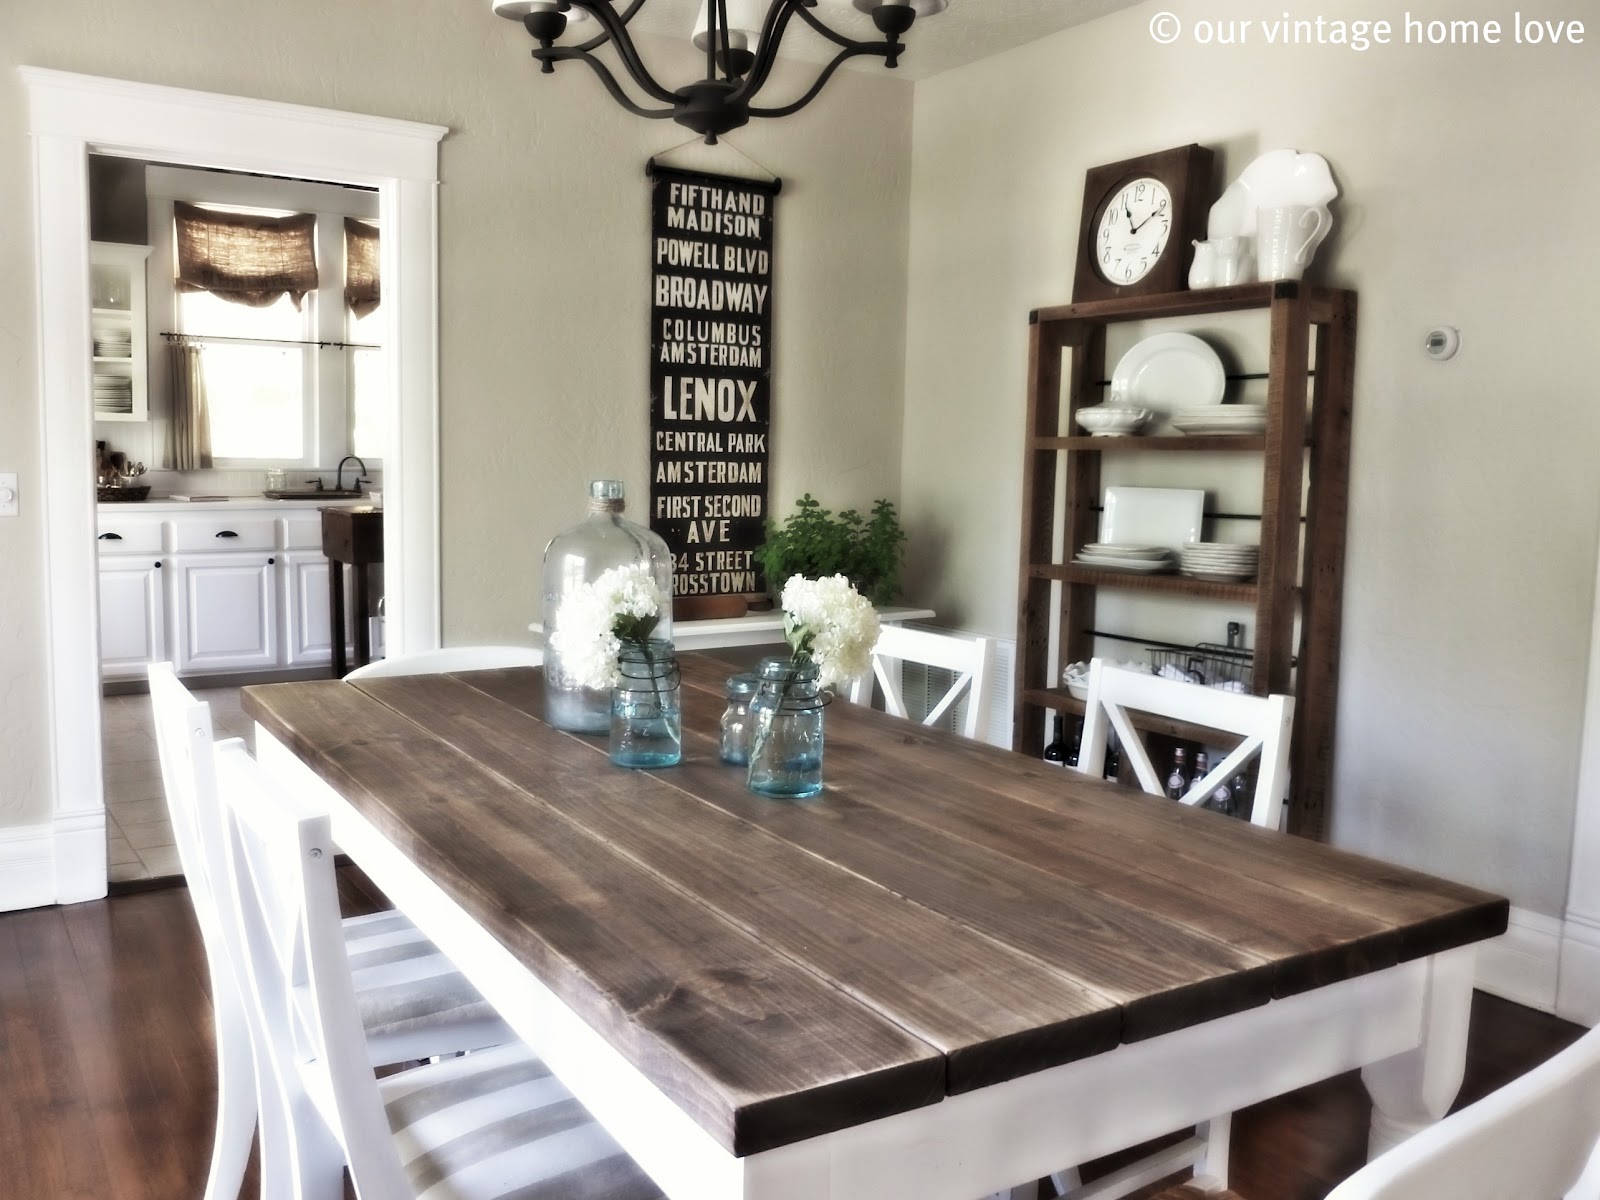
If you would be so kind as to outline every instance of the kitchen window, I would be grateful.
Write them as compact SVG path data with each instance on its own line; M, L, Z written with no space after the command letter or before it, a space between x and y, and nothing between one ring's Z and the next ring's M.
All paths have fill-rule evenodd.
M169 397L171 465L188 470L203 465L176 438L209 437L210 467L242 469L272 465L316 471L354 452L377 470L387 436L382 410L384 316L377 306L375 192L329 185L152 166L146 174L152 236L151 307L157 327L180 349L155 355L168 377L156 395ZM208 431L195 435L189 406L196 376ZM269 266L259 292L239 279L258 269L252 250ZM276 271L280 252L292 260ZM283 249L274 239L284 230Z

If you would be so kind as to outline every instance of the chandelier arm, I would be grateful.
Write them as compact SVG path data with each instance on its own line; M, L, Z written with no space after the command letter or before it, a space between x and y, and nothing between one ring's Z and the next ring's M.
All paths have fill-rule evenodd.
M621 106L638 116L650 119L666 119L674 116L674 109L648 109L633 101L625 92L611 71L595 57L574 47L554 47L550 49L536 48L532 55L541 62L568 61L582 61L591 67L607 90Z
M572 48L587 52L594 50L610 41L612 36L610 32L604 32L599 35ZM633 0L630 5L617 19L618 24L625 27L644 4L646 0ZM577 0L569 0L580 8L598 17L596 10L590 5ZM607 10L615 17L615 11L607 3Z
M624 17L619 17L607 0L570 0L578 7L594 16L605 31L601 38L592 40L592 44L604 44L609 41L636 84L651 97L669 105L677 103L678 97L655 80L643 63L625 28L625 22L642 4L644 0L636 0ZM592 58L585 47L555 47L547 50L542 47L534 50L534 57L543 63L581 57L599 70L603 65ZM603 76L610 77L609 71L602 71Z
M776 61L778 48L785 33L790 16L797 10L811 19L804 9L814 6L817 0L773 0L763 24L755 61L734 94L733 99L743 101L756 95L765 84ZM836 41L837 36L819 25Z
M882 45L886 47L887 43L869 43L857 41L835 31L829 27L810 11L815 5L814 0L801 0L800 4L795 10L796 14L822 36L843 47L870 46Z
M827 65L809 90L794 102L782 106L766 108L750 106L748 111L752 117L773 118L791 115L804 107L820 93L839 66L849 59L858 56L886 56L889 51L888 45L855 43L842 51Z

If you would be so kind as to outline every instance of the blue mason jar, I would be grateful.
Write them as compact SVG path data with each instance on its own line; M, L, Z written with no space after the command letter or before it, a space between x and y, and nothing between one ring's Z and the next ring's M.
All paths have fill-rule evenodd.
M760 795L782 798L807 798L823 791L824 704L818 688L818 670L814 662L795 663L787 659L764 659L760 668L760 685L750 707L752 729L747 788Z
M609 752L613 764L629 768L657 768L679 764L682 755L680 677L672 643L654 638L647 643L623 643L619 655L620 680L612 690Z
M719 757L723 763L742 766L748 766L751 743L752 722L750 703L759 686L759 676L753 673L740 673L730 677L725 684L726 708L720 722Z

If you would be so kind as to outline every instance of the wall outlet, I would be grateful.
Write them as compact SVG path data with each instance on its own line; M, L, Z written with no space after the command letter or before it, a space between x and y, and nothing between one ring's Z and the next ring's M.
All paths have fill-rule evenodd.
M0 473L0 517L13 516L19 515L18 485L18 476L14 473Z

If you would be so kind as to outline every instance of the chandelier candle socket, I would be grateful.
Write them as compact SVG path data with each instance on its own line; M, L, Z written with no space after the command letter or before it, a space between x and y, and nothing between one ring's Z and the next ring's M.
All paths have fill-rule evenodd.
M538 44L531 54L546 74L552 73L557 62L576 60L588 64L614 99L628 111L649 119L670 118L702 135L708 144L755 117L782 117L798 111L814 99L843 61L860 56L882 56L888 69L897 67L903 38L918 17L943 12L949 0L853 0L854 8L870 16L882 41L857 40L832 29L812 12L817 0L704 0L692 37L692 45L706 54L704 78L674 89L662 85L646 68L626 26L649 0L632 0L620 14L610 0L490 0L495 14L521 22ZM753 102L768 80L790 21L795 16L840 49L805 93L790 103L758 108ZM645 102L633 100L612 71L592 52L610 43ZM556 44L577 26L589 32L592 23L599 32L578 44Z

